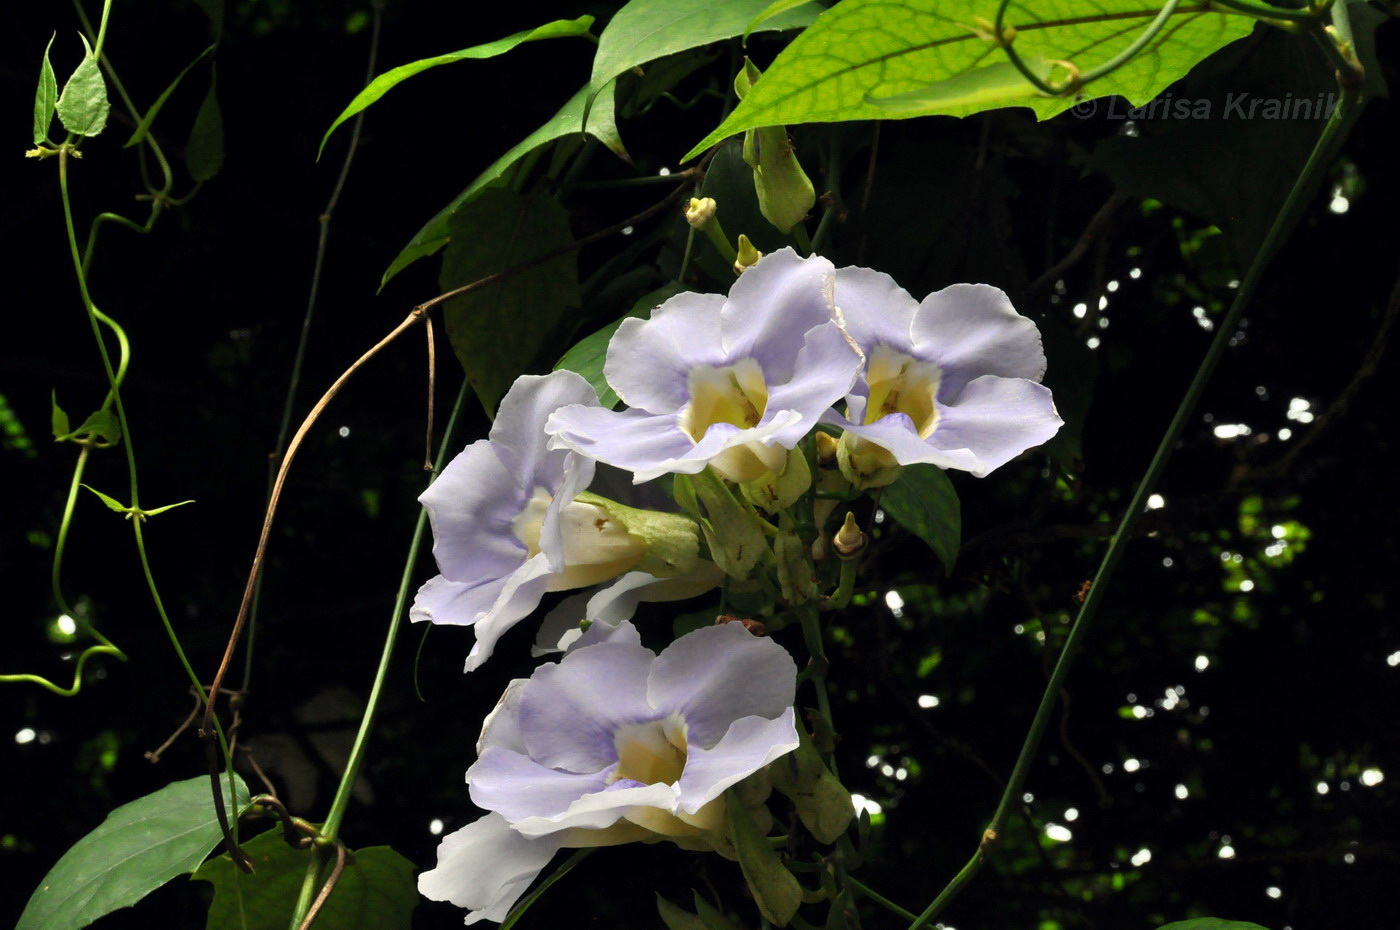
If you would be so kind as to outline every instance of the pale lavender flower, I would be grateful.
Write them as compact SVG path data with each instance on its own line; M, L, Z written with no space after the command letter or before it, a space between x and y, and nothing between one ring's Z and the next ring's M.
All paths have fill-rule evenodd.
M786 450L795 447L824 411L850 388L861 359L833 319L832 294L834 267L822 257L800 258L789 248L766 256L737 279L727 296L692 293L677 294L656 309L648 320L627 319L609 343L605 369L607 381L630 409L617 413L597 406L565 407L550 418L546 428L555 438L554 444L633 472L637 483L668 473L698 473L708 465L730 480L746 482L783 467Z
M844 428L842 453L853 471L879 485L878 472L919 462L985 475L1022 452L1051 439L1062 425L1049 390L1039 383L1047 366L1036 324L1017 312L1003 291L989 285L956 283L917 302L886 274L852 266L836 271L835 301L847 332L866 355L866 365L846 400L846 416L833 413L825 419Z
M706 627L681 637L658 655L643 647L630 621L619 625L593 624L559 663L540 667L529 680L515 680L483 727L477 760L467 774L472 801L491 813L443 839L436 868L420 875L419 891L432 900L446 900L471 910L466 923L482 919L501 920L557 849L665 839L692 850L725 846L725 790L798 746L793 707L797 669L788 653L772 640L753 636L738 622Z
M597 506L574 500L592 481L595 462L564 450L550 450L543 426L547 417L562 405L598 404L594 389L577 373L561 371L548 375L519 378L502 400L488 439L475 442L455 458L420 498L429 513L434 535L434 554L441 574L427 581L418 592L410 613L411 619L475 627L476 640L465 667L470 671L488 659L499 636L537 607L544 593L591 585L631 570L646 553L646 547Z

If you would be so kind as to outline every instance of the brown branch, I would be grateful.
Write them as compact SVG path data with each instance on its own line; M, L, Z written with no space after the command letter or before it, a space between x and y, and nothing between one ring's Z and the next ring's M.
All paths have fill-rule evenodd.
M1133 198L1116 191L1100 208L1091 219L1070 251L1058 262L1041 275L1027 287L1025 296L1029 299L1038 295L1046 288L1051 286L1084 257L1100 236L1107 232L1123 206Z

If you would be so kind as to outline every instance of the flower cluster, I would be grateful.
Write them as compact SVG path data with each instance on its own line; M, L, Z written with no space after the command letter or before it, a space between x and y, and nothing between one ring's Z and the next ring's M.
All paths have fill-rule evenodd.
M819 527L839 497L897 481L904 466L925 463L982 476L1054 435L1060 425L1049 391L1039 383L1046 365L1037 328L990 285L954 285L917 302L886 275L783 249L745 269L726 296L686 292L619 326L608 347L604 375L627 409L607 409L585 378L568 371L520 378L503 399L489 437L466 448L422 497L432 522L439 573L419 590L411 615L416 620L472 626L477 636L466 669L480 667L509 628L533 612L547 592L583 589L549 612L536 641L535 654L564 651L563 659L513 683L485 725L468 778L472 800L489 814L444 839L437 867L420 877L422 894L469 908L468 920L501 920L558 848L659 840L732 854L735 838L725 818L726 789L799 747L793 712L796 667L783 647L736 622L701 628L654 655L628 621L638 602L689 598L717 585L727 573L739 585L757 571L793 607L811 600L821 546L799 538L785 509L804 499L807 524ZM627 504L588 490L603 465L631 472L634 486L674 474L676 513ZM823 767L808 744L795 765L813 785ZM815 498L809 458L832 465L819 474ZM849 800L832 778L842 818L849 819ZM846 559L854 549L838 536L833 547ZM818 813L814 836L832 832Z

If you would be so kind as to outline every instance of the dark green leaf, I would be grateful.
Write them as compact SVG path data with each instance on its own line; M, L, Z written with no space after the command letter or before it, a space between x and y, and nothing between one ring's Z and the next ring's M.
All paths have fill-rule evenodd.
M879 504L890 517L928 544L949 573L953 569L960 543L961 521L958 497L946 473L934 465L914 465L906 468L897 481L884 489Z
M802 901L802 889L793 874L786 869L778 855L769 844L732 788L727 794L728 817L741 869L759 910L768 921L780 927L786 926L796 912Z
M50 60L49 53L54 40L53 35L45 49L34 104L33 142L38 145L48 142L48 132L55 110L57 98L57 88L56 77Z
M256 871L250 875L241 873L226 854L202 864L191 878L213 883L214 895L207 922L207 930L284 930L296 903L313 852L287 846L279 830L271 830L243 843L244 850L252 857ZM315 925L338 930L407 930L413 910L418 901L413 864L386 845L355 851L340 879L318 916Z
M1216 918L1198 918L1190 920L1176 922L1160 927L1159 930L1266 930L1262 926L1248 922L1233 921Z
M628 314L583 338L567 351L554 366L554 370L565 369L574 371L583 376L595 389L603 406L615 408L620 399L607 383L603 372L608 344L623 320L632 317L647 318L657 306L686 289L677 282L671 282L646 295L637 301Z
M588 35L594 16L585 15L573 20L557 20L532 30L525 30L495 41L446 54L420 60L396 67L374 78L350 103L334 121L324 135L318 150L318 158L330 136L337 127L376 102L390 90L405 80L434 67L466 60L491 58L505 53L524 43L544 39Z
M656 901L659 915L668 930L708 930L706 923L697 915L689 912L671 902L657 892Z
M217 72L211 74L211 83L195 119L186 148L186 161L191 177L198 181L209 181L220 171L224 158L224 136L221 113L217 96Z
M586 132L601 141L616 153L626 156L615 126L614 96L611 91L600 96L589 111L585 128L584 117L589 90L585 87L579 91L546 123L495 161L420 230L392 262L382 278L381 287L402 270L419 259L435 253L449 242L452 235L451 219L458 211L481 195L483 191L501 181L511 167L533 151L561 138Z
M51 423L53 435L56 440L61 440L69 435L70 422L67 414L57 403L55 390L51 398L52 405L51 418Z
M56 103L56 111L63 126L71 133L82 136L96 136L104 129L110 107L100 67L86 38L80 35L85 51L84 58L67 81Z
M46 875L26 907L15 930L76 930L117 909L128 907L173 878L195 869L222 838L207 776L198 776L166 787L114 810L100 826L77 842ZM235 774L236 797L230 805L230 819L238 817L250 804L245 785Z
M768 0L631 0L614 16L600 37L590 82L596 93L621 74L637 66L674 53L741 35L770 7ZM808 8L778 11L751 28L763 31L802 28L814 21L819 10Z
M1042 95L1027 84L1016 84L999 65L1006 57L979 22L993 19L997 4L979 0L847 0L826 11L782 52L732 114L684 157L690 159L725 137L753 128L799 123L899 118L930 114L962 116L1004 106L1025 106L1043 120L1072 107L1080 97ZM1126 46L1159 13L1159 5L1129 0L1106 0L1089 7L1071 0L1043 0L1031 5L1012 5L1005 24L1018 30L1014 49L1029 63L1070 59L1084 72L1104 62ZM1090 96L1121 95L1138 105L1152 98L1214 51L1252 31L1254 20L1182 4L1156 38L1125 64L1085 89ZM996 69L951 85L944 82L991 67Z
M105 409L99 409L91 414L68 436L82 442L87 442L99 448L105 448L116 444L121 438L120 422L112 411Z
M124 143L123 148L130 147L139 143L146 137L152 124L170 96L174 92L188 72L197 64L214 51L216 45L209 45L187 65L181 71L159 96L145 114L130 138Z
M449 339L485 409L492 412L514 379L532 365L570 309L580 304L576 256L570 252L500 282L448 301L443 315ZM552 198L543 194L521 195L505 189L491 189L451 217L451 243L445 252L440 285L445 291L517 266L572 243L567 212Z

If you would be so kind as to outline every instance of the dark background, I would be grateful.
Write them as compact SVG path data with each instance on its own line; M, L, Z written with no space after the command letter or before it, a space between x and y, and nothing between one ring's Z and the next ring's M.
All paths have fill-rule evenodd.
M1131 549L1071 681L1069 714L1049 732L1003 847L945 917L954 927L1142 928L1200 913L1290 928L1394 927L1400 671L1392 576L1397 553L1393 368L1379 345L1396 268L1393 104L1373 101L1265 281L1159 489L1167 502ZM1042 325L1066 435L981 481L958 474L966 548L948 577L920 542L883 523L857 602L832 634L842 779L881 807L862 879L918 911L971 855L1012 763L1083 583L1211 337L1191 308L1218 322L1247 258L1321 124L1171 124L1063 116L1039 125L1019 110L967 119L885 123L866 200L873 126L803 127L795 138L819 190L838 190L847 213L826 253L890 272L916 297L957 280L1001 285ZM146 537L160 589L196 670L212 677L246 578L311 272L319 223L350 137L342 128L316 163L321 134L363 81L370 31L362 1L231 3L217 62L228 153L222 172L145 238L108 227L90 276L96 301L125 325L135 350L125 393L145 503L198 502L152 519ZM299 815L323 818L375 667L422 486L425 359L416 333L381 354L332 404L294 466L272 543L242 735ZM79 419L106 390L67 256L54 162L24 161L36 64L52 32L59 81L76 62L76 16L66 3L29 3L11 10L0 44L0 106L6 137L0 396L24 433L2 449L3 670L70 678L72 645L51 640L50 555L76 448L48 441L50 391ZM131 661L94 660L75 699L12 683L0 690L0 768L7 773L0 841L0 922L12 920L57 857L115 806L205 769L201 745L186 732L154 767L144 759L189 713L187 686L145 593L127 525L89 496L80 497L65 567L65 588ZM420 75L372 108L338 209L296 410L298 418L343 368L437 288L437 260L421 261L376 295L381 270L428 217L587 80L591 45L559 39ZM529 673L527 622L481 673L459 674L471 634L453 629L403 632L346 842L391 845L422 868L433 863L435 818L450 832L476 816L461 782L481 718L510 678ZM677 901L706 888L753 922L733 867L662 845L602 850L541 901L525 926L656 926L651 888ZM604 24L613 4L387 4L377 70L590 11ZM208 21L193 3L118 2L106 48L125 84L144 107L208 41ZM1178 94L1328 89L1314 50L1258 34L1197 71ZM718 95L684 111L663 104L620 124L636 169L601 151L588 166L598 181L668 167L723 114ZM79 229L102 209L144 216L128 121L119 109L72 170ZM179 879L102 926L200 926L208 886ZM649 205L665 188L562 192L579 237ZM176 162L208 80L201 69L171 98L155 131ZM575 336L621 315L646 288L586 287ZM640 261L674 275L682 227L668 213ZM95 453L85 482L123 497L126 463L113 451ZM676 88L681 100L725 84L729 47ZM439 331L438 432L461 376ZM1031 285L1088 231L1088 249L1047 288ZM459 926L460 910L424 901L414 926ZM622 246L613 239L580 253L585 280ZM485 435L486 417L473 404L455 444ZM1107 295L1106 330L1070 312ZM669 610L641 617L650 642L668 637ZM1395 29L1379 31L1379 61L1394 63ZM1274 524L1286 527L1287 557L1268 555ZM1312 423L1287 418L1291 398L1307 400ZM1218 438L1218 424L1248 424L1248 437ZM766 37L752 51L765 64L782 44ZM1066 844L1043 838L1048 822L1073 831ZM903 924L868 904L869 927ZM703 263L692 284L722 291Z

